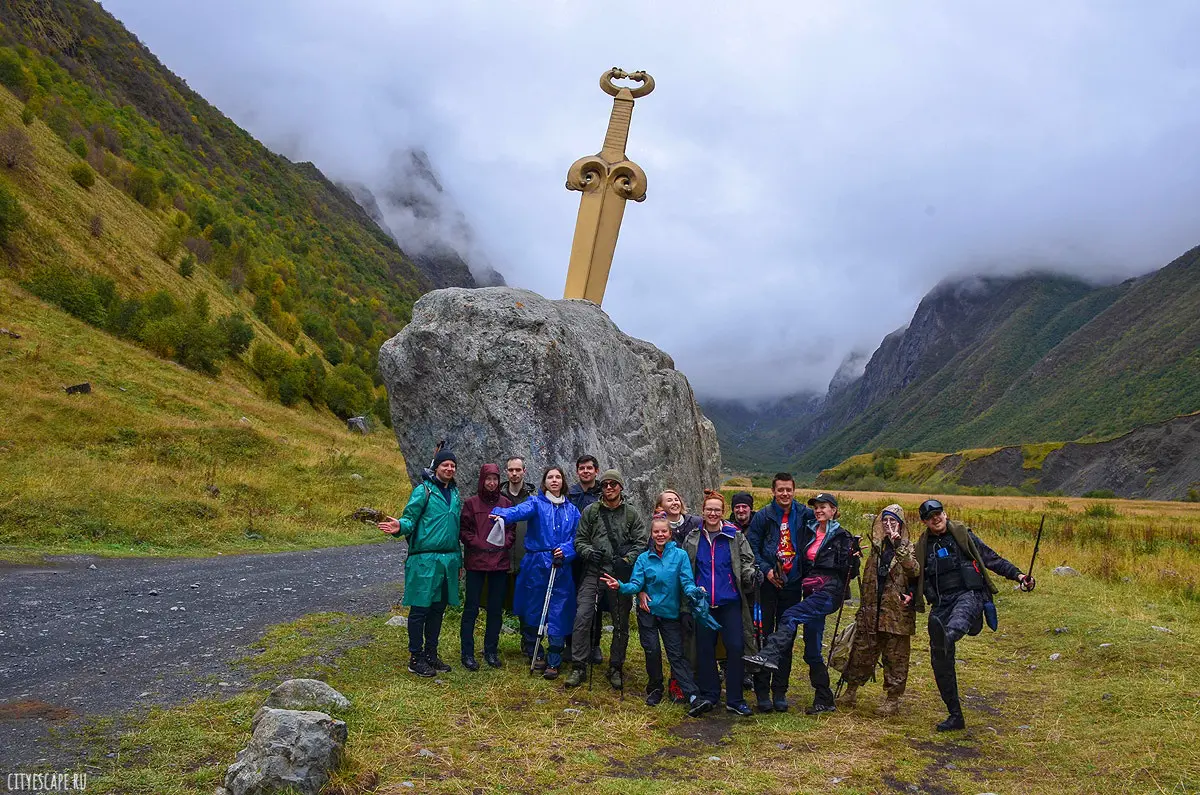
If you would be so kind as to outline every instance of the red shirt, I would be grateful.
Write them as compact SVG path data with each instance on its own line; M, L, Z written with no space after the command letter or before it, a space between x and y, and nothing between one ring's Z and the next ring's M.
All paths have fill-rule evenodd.
M792 543L789 525L788 512L784 512L781 522L780 529L780 540L777 552L777 556L781 564L785 574L790 573L792 568L796 552Z

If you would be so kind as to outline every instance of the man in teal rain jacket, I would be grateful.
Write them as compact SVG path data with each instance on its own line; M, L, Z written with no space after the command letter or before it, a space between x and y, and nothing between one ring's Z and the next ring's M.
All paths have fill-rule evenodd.
M461 501L455 481L456 461L454 454L443 449L434 458L432 478L428 476L414 489L400 519L391 518L379 524L381 530L395 537L405 537L408 542L408 555L405 565L405 580L402 604L409 607L408 625L410 660L407 670L424 678L452 669L438 657L437 650L444 613L447 604L459 605L458 583L462 560L459 540Z

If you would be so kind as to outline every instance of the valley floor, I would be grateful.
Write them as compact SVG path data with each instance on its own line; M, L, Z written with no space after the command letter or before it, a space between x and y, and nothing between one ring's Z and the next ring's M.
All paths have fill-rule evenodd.
M594 689L565 690L562 684L529 677L522 668L516 635L502 635L503 671L467 672L458 665L456 612L448 614L440 652L455 670L430 681L404 672L406 631L385 625L385 615L318 614L270 629L258 645L266 650L246 661L253 685L237 695L216 693L194 703L150 712L122 736L109 767L89 778L89 791L109 793L210 793L249 736L249 721L271 687L284 677L309 676L324 679L352 699L353 707L340 716L349 724L348 762L326 792L592 792L601 793L782 792L910 793L1049 792L1195 792L1200 785L1200 753L1193 738L1199 722L1200 604L1164 589L1045 574L1033 595L1004 590L999 597L1001 629L959 644L960 687L964 691L968 731L947 736L931 730L944 713L933 685L923 631L914 640L914 663L900 716L890 721L873 716L878 685L864 687L857 708L816 719L801 714L812 696L801 665L793 674L790 712L735 720L721 713L690 721L677 706L645 707L640 699L646 676L634 634L624 697L608 686L599 667Z

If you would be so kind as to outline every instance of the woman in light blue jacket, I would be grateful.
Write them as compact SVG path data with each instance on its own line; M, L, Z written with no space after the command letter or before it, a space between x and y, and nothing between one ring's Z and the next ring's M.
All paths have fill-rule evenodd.
M647 593L648 610L639 607L637 618L640 641L645 653L648 680L646 704L655 707L663 698L662 650L664 646L672 670L691 707L689 714L701 715L713 707L707 702L708 710L696 703L697 689L690 664L684 652L683 630L680 620L681 602L683 595L702 604L707 592L695 584L689 557L672 539L672 531L669 520L662 514L656 514L650 528L652 546L636 558L630 581L624 584L604 572L601 579L609 588L631 595L643 592Z

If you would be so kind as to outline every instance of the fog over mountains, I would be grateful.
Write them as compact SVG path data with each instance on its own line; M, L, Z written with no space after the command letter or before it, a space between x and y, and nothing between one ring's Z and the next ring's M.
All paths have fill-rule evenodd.
M907 323L922 296L947 277L1053 271L1108 285L1153 270L1196 243L1194 207L1200 206L1199 59L1191 33L1200 25L1200 6L1186 2L1158 2L1152 8L1088 3L916 4L810 3L741 7L656 2L600 46L579 46L613 8L593 2L548 7L449 3L418 5L362 0L333 5L305 0L279 8L224 0L111 0L104 5L200 92L267 144L295 159L310 159L337 182L365 184L381 203L396 153L422 150L475 232L478 248L509 283L555 297L561 293L578 198L562 189L567 165L599 147L611 101L595 87L599 72L614 64L651 71L659 87L636 107L628 152L649 175L649 198L626 213L605 307L622 329L670 351L701 395L755 400L824 389L848 354L872 352L884 336Z

